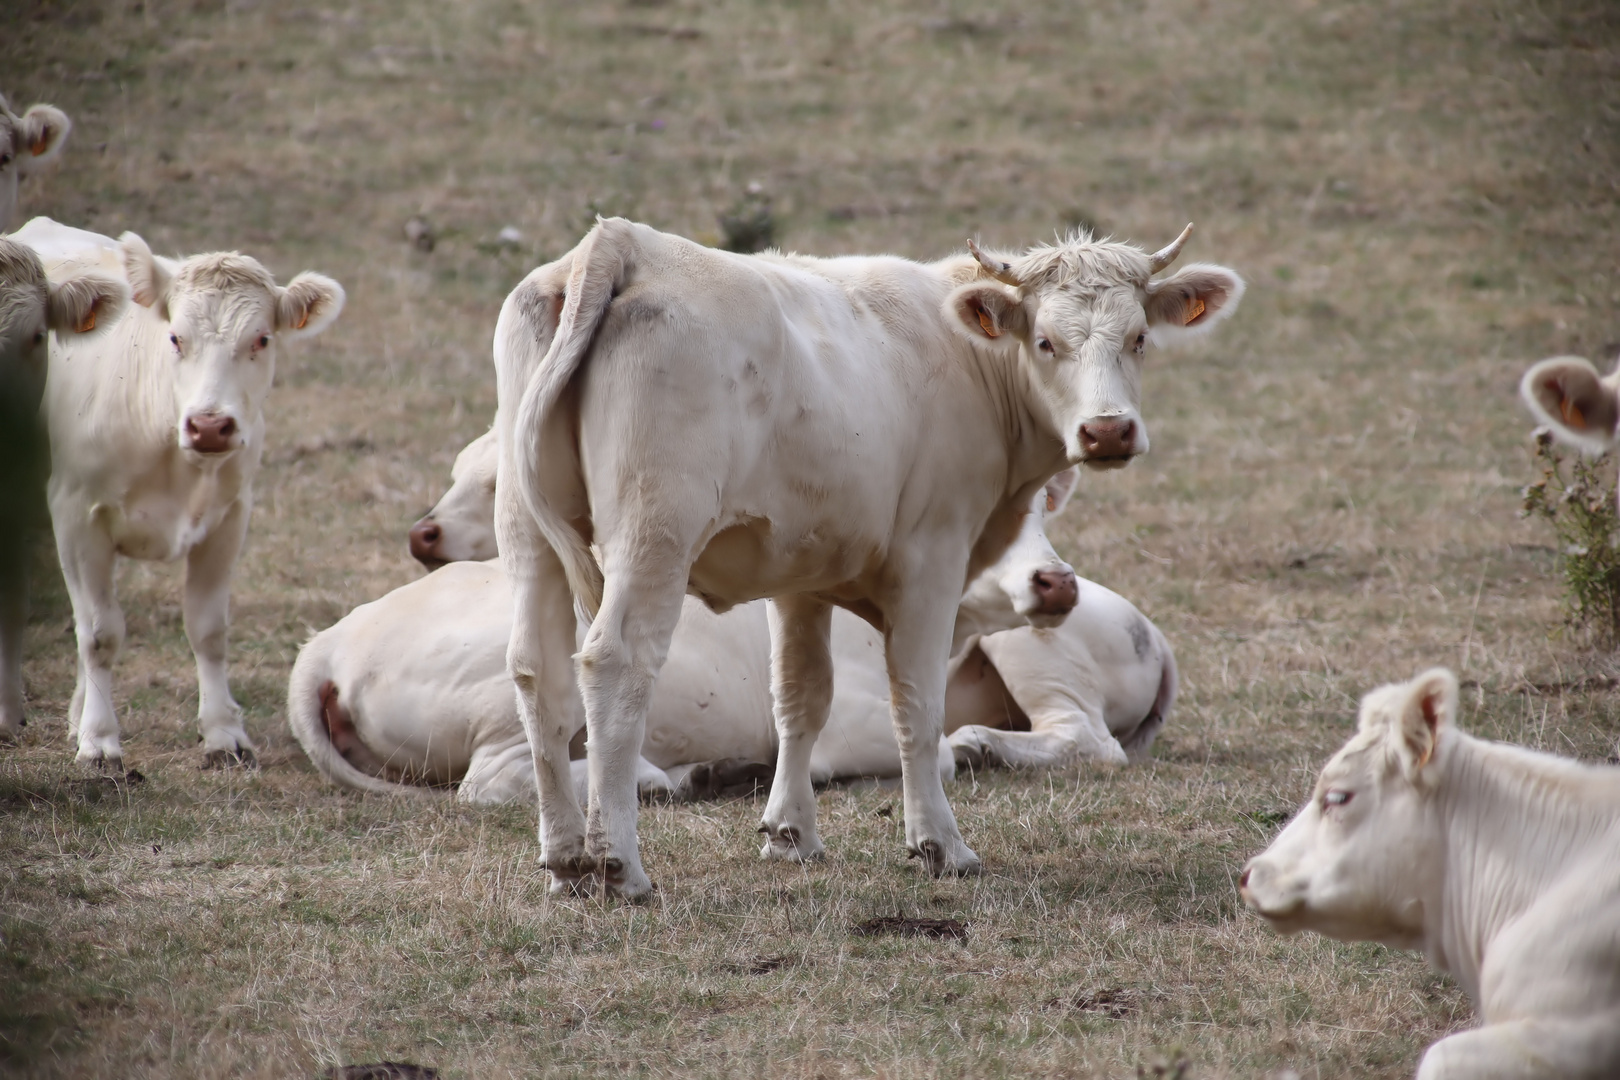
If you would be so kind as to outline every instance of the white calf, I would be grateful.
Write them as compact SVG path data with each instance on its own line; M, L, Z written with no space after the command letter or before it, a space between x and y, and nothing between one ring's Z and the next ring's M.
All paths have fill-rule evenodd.
M498 554L494 526L495 485L499 454L495 434L492 430L469 443L458 455L452 470L452 486L433 508L413 525L408 534L408 546L412 556L431 570L450 562L489 560Z
M52 106L41 104L33 105L20 115L12 113L4 97L0 94L0 234L8 231L16 213L19 180L37 171L61 152L72 125L66 114Z
M63 341L104 328L118 320L130 293L121 276L64 267L48 278L35 251L21 244L0 237L0 506L5 508L6 525L0 527L0 738L13 738L25 722L21 661L26 619L26 567L48 473L48 448L38 412L47 376L50 332Z
M78 679L69 717L81 762L121 762L122 750L112 694L111 664L123 642L124 622L112 588L115 557L187 562L183 614L199 677L199 719L206 757L212 763L252 758L253 748L228 687L225 660L230 574L246 533L265 432L264 408L281 343L315 335L331 323L343 305L343 289L329 278L305 272L281 288L257 261L233 252L197 255L178 261L154 257L141 237L127 232L116 245L107 238L36 218L14 236L40 253L46 264L85 260L128 277L136 303L92 343L58 339L51 349L44 408L51 445L50 510L78 639Z
M1454 727L1458 690L1453 674L1436 668L1409 682L1375 689L1362 700L1358 733L1322 769L1310 801L1242 875L1239 885L1246 903L1285 934L1309 929L1343 940L1370 940L1424 951L1435 966L1454 975L1484 1018L1480 1028L1446 1037L1429 1048L1418 1070L1419 1080L1472 1080L1548 1078L1597 1080L1620 1076L1620 808L1620 771L1472 738Z

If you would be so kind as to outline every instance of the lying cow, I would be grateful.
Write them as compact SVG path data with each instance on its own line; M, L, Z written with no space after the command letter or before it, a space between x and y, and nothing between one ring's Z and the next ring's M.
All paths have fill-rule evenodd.
M1483 1016L1483 1027L1445 1037L1427 1050L1417 1073L1420 1080L1447 1078L1611 1078L1620 1075L1620 807L1620 771L1470 737L1455 727L1458 686L1451 672L1435 668L1406 683L1378 688L1362 699L1358 732L1323 768L1309 802L1263 853L1248 862L1239 881L1244 901L1281 932L1313 930L1341 940L1375 940L1396 948L1422 949L1435 966L1454 975Z
M72 604L78 643L78 680L69 715L81 762L119 763L122 751L112 695L111 665L122 643L125 625L112 588L115 557L187 562L182 614L199 675L199 719L207 761L251 760L254 751L227 683L225 659L229 579L246 532L265 433L263 410L281 344L315 335L332 322L345 301L342 287L325 276L304 272L282 288L259 262L237 253L202 254L176 261L154 256L140 236L126 232L118 242L39 217L14 236L40 253L44 262L86 261L128 277L136 303L92 343L58 339L52 346L44 406L53 463L47 492L60 560Z
M476 803L535 797L532 762L502 658L511 623L511 588L498 562L449 566L358 609L304 646L290 679L288 717L295 735L327 778L359 790L385 792L405 783L458 784L458 797ZM1123 599L1089 582L1078 584L1045 542L1041 518L1060 509L1074 478L1067 471L1042 492L1017 543L999 565L979 578L958 613L959 634L968 638L947 686L947 726L957 758L1049 765L1083 757L1119 762L1146 753L1175 695L1175 661L1161 635ZM776 751L767 686L769 666L765 604L755 601L718 616L688 597L650 706L637 783L642 796L696 795L731 776L756 777L767 773ZM835 610L832 629L835 681L831 718L811 753L812 781L900 775L901 761L889 715L880 636L856 616ZM483 485L461 465L476 458L476 442L459 458L455 485L431 514L453 544L487 526L464 489ZM1081 602L1078 610L1053 630L993 630L1034 618L1050 622L1057 612L1019 611L1037 577ZM1042 656L1069 664L1064 678L1030 678L1023 693L1010 694L981 650L985 643L1006 643L998 652L1031 669ZM1034 732L995 730L1027 713L1034 717ZM573 762L576 788L583 790L582 761ZM940 767L954 772L952 756L945 756Z
M73 125L66 114L51 105L35 104L19 115L11 111L4 97L0 94L0 234L9 230L16 213L19 180L37 171L60 154Z
M1138 409L1139 365L1151 331L1199 332L1233 311L1243 285L1229 269L1197 265L1157 281L1188 235L1156 254L1082 235L1005 261L982 253L926 265L889 257L816 258L723 253L620 219L601 220L572 253L566 290L528 278L505 301L495 335L500 447L497 532L516 595L509 661L537 762L542 858L558 890L593 885L631 897L651 889L637 849L635 766L649 699L688 591L718 610L769 596L778 762L763 820L764 856L802 860L820 853L809 761L832 704L831 608L856 611L883 634L893 716L903 763L906 846L932 874L977 872L980 859L963 841L938 777L948 663L960 590L1006 550L1030 497L1067 464L1119 467L1149 445ZM567 748L582 695L589 738L590 818L580 812L569 777ZM574 605L593 617L575 669Z
M0 504L8 508L8 521L0 531L0 738L14 738L25 722L21 659L26 620L26 575L38 506L42 506L48 462L44 431L37 419L45 385L51 332L62 342L106 328L119 319L130 293L122 277L89 270L62 268L49 278L34 250L19 243L0 237Z

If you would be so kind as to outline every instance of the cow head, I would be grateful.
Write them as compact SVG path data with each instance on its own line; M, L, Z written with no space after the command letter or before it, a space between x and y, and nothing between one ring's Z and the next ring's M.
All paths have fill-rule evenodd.
M166 351L173 370L178 417L177 436L180 447L195 460L220 460L245 447L252 433L263 429L258 422L273 376L278 344L317 334L334 320L344 304L344 290L334 280L312 272L298 275L285 287L277 286L271 274L254 259L233 252L196 255L179 261L155 257L140 236L127 232L119 239L125 270L136 302L153 310L167 325Z
M1281 932L1312 930L1343 940L1373 940L1404 949L1420 945L1427 897L1437 885L1445 836L1434 797L1455 715L1458 693L1456 678L1446 669L1431 669L1407 683L1380 687L1362 700L1358 731L1322 770L1310 800L1262 854L1249 861L1238 883L1245 902Z
M499 452L495 433L493 429L463 447L452 468L452 486L430 511L415 523L409 533L409 548L413 557L431 570L450 562L489 560L498 555L494 523L495 489Z
M1606 377L1601 376L1591 363L1580 357L1564 356L1544 360L1531 367L1520 383L1520 395L1532 412L1561 441L1592 453L1601 453L1613 447L1620 438L1620 370Z
M1063 442L1069 462L1104 468L1118 467L1148 449L1148 436L1140 414L1140 364L1149 344L1200 334L1235 311L1245 286L1238 274L1224 267L1198 263L1162 279L1152 277L1175 260L1192 229L1190 224L1175 242L1150 256L1134 246L1077 235L1057 245L1042 245L1008 261L986 254L968 242L984 278L956 288L945 300L946 316L964 333L982 345L1020 357L1034 391L1032 404Z
M48 278L36 253L27 246L0 237L0 397L6 407L4 415L29 414L36 410L43 391L48 364L48 331L55 331L60 337L89 333L115 322L129 300L129 287L121 280L93 270L66 267Z
M1055 552L1045 532L1045 521L1063 511L1078 482L1077 470L1071 467L1056 475L1034 494L1015 539L999 561L975 577L964 594L957 616L957 643L972 633L986 635L1025 625L1048 628L1060 625L1078 602L1078 580L1071 566Z
M21 178L37 170L60 153L72 125L66 114L50 105L36 104L19 116L11 112L4 98L0 95L0 233L9 231L18 199L18 183Z

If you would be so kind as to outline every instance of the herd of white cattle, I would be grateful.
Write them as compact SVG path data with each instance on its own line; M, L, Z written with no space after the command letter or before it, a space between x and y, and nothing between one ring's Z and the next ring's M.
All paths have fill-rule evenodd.
M1146 758L1177 697L1177 667L1168 640L1130 601L1073 573L1044 534L1088 468L1118 468L1149 448L1138 371L1146 349L1201 334L1235 311L1245 284L1231 269L1199 263L1168 274L1191 230L1157 253L1081 235L1008 257L978 250L927 265L897 258L725 254L623 219L608 219L511 291L494 329L496 423L458 456L447 495L409 531L410 549L432 572L355 611L305 644L291 672L286 717L308 757L328 780L362 792L538 803L542 862L556 891L648 892L635 832L640 798L688 799L767 784L763 856L801 861L819 855L814 784L900 777L907 849L934 875L977 872L944 793L959 767L1049 768L1087 760L1123 765ZM344 307L338 282L305 272L282 287L258 261L232 251L163 259L131 232L115 240L39 217L0 240L0 405L16 439L49 441L48 471L22 452L0 463L8 501L43 486L74 616L79 674L67 721L81 763L122 766L111 669L125 632L113 586L116 557L186 562L183 620L198 666L200 735L209 764L253 763L255 748L226 682L228 580L247 531L266 430L264 408L281 344L320 333ZM1620 1077L1620 771L1472 738L1456 728L1457 681L1439 668L1365 696L1357 734L1324 767L1309 802L1239 879L1243 900L1276 928L1420 949L1469 992L1484 1021L1429 1048L1419 1077ZM1620 378L1566 356L1533 366L1520 387L1530 409L1563 440L1599 452L1620 434ZM48 105L14 114L0 98L0 234L12 226L18 179L58 154L72 124ZM0 736L24 723L22 549L13 528L0 541Z

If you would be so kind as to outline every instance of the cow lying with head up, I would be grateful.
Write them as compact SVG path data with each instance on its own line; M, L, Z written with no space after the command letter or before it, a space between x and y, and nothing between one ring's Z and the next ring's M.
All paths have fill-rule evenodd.
M1611 1079L1620 1071L1620 771L1472 738L1456 728L1457 683L1451 672L1436 668L1407 683L1378 688L1362 700L1358 733L1323 767L1310 802L1243 872L1239 884L1245 902L1281 932L1316 931L1341 940L1373 940L1398 948L1422 949L1436 967L1455 976L1484 1018L1481 1028L1447 1037L1428 1048L1418 1072L1419 1080L1508 1078Z
M113 591L116 557L166 561L187 559L182 615L199 673L199 723L207 761L251 760L254 751L227 683L225 657L230 575L245 536L265 433L264 408L281 344L318 334L339 314L345 296L338 283L318 274L302 273L283 288L257 260L230 251L172 260L154 256L140 237L127 232L119 242L38 217L13 237L38 251L46 265L84 262L128 278L135 302L91 343L59 338L52 343L44 408L52 455L48 494L58 553L73 609L78 646L78 677L69 717L81 762L119 764L123 753L113 701L111 665L124 639L124 621Z
M962 589L1004 553L1034 492L1069 464L1117 468L1148 448L1139 405L1139 365L1151 338L1205 330L1235 309L1243 284L1233 271L1205 264L1156 279L1178 254L1187 234L1157 254L1083 235L1006 259L980 252L927 265L889 257L817 258L723 253L622 219L601 220L572 253L565 290L544 274L524 280L504 303L495 334L500 449L497 532L515 592L509 663L536 758L543 862L556 889L601 887L631 897L650 890L636 840L635 764L652 690L688 592L718 610L769 597L778 761L762 824L765 856L800 860L820 854L809 761L832 704L831 609L855 611L882 633L896 736L903 763L906 848L933 874L977 872L980 859L963 841L939 780L947 669ZM581 697L589 735L590 803L582 814L566 767ZM569 614L578 604L593 620L581 646Z
M0 234L9 230L16 213L19 181L37 171L60 154L73 125L66 114L50 105L35 104L19 115L11 111L4 97L0 94Z
M104 330L118 320L130 294L122 277L90 269L60 267L49 277L33 249L0 237L0 505L7 509L7 521L0 529L0 738L13 738L24 724L24 700L21 664L26 618L26 573L48 471L48 449L38 415L47 375L50 334L62 341Z
M289 689L288 720L312 759L329 779L364 791L396 790L397 782L458 783L458 798L481 802L534 797L532 765L500 653L510 629L510 586L499 564L449 566L359 609L311 641L300 654ZM1100 586L1077 581L1044 539L1043 521L1061 510L1074 478L1066 471L1043 490L1012 549L995 568L981 575L958 611L958 633L966 640L953 665L946 696L950 752L941 769L956 761L1050 766L1082 758L1121 763L1145 755L1175 699L1175 660L1161 634L1127 602ZM697 795L734 777L767 774L776 751L767 690L769 659L764 609L758 601L718 616L689 599L655 690L637 776L642 795ZM902 764L890 721L880 638L860 619L834 612L835 705L812 754L812 779L818 783L861 776L896 777ZM494 475L488 434L458 456L452 488L427 516L449 549L474 548L492 533L492 500L482 497ZM1027 618L1053 622L1076 595L1080 606L1062 625L1044 631L1022 626ZM584 762L572 763L578 786ZM1001 670L1020 673L1009 684Z

